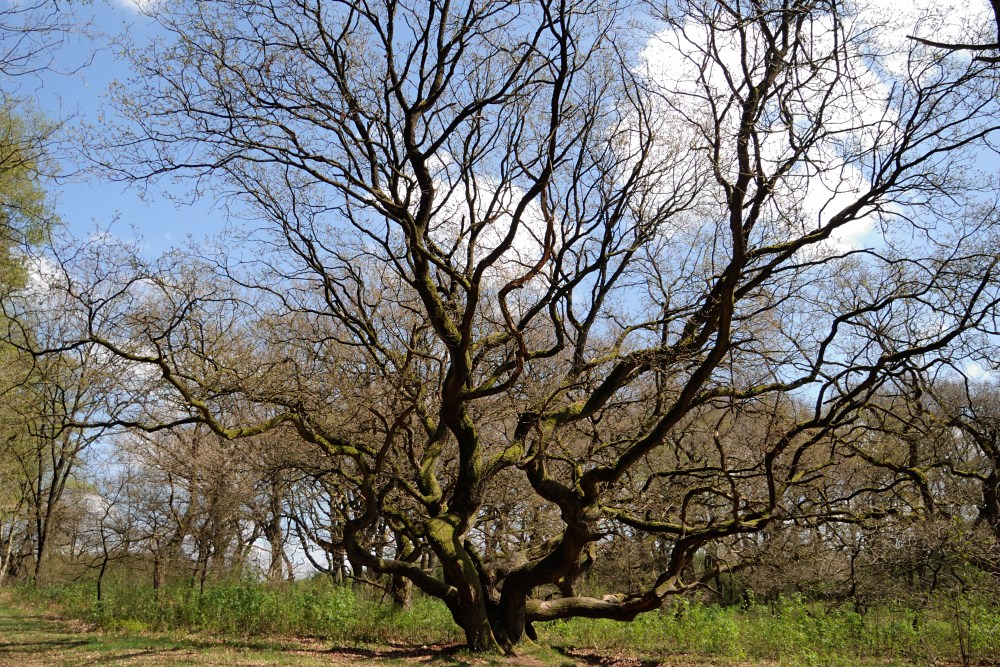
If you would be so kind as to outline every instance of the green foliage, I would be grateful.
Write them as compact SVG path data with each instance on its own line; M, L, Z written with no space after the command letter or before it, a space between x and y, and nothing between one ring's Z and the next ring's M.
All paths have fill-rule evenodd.
M541 642L558 646L599 651L621 651L774 662L780 665L846 667L886 661L896 664L958 663L1000 665L1000 607L972 597L942 598L931 612L885 606L861 614L848 607L831 608L794 596L769 603L752 603L746 607L721 607L681 598L660 612L638 616L632 623L585 619L558 621L539 625ZM252 581L208 586L202 595L195 588L179 583L168 586L157 599L150 588L106 581L104 601L96 604L92 584L76 583L50 587L41 592L25 589L21 593L57 605L62 612L122 632L200 631L229 636L285 636L316 637L344 643L402 643L416 645L462 641L462 636L441 602L416 594L410 610L399 610L372 590L336 585L323 578L273 586Z
M1000 608L968 599L943 600L933 613L891 607L875 609L863 615L843 606L831 609L797 598L783 598L771 604L751 604L749 608L721 607L681 599L662 612L641 616L631 623L577 619L546 624L541 636L552 643L597 649L633 649L641 651L679 653L743 659L776 661L780 664L849 666L870 660L900 660L905 663L958 662L965 664L996 664L1000 654Z
M24 287L28 274L20 248L42 242L55 219L47 193L42 186L41 174L49 170L45 150L53 128L36 114L20 112L11 100L5 98L5 103L0 102L0 298L5 298L9 292ZM26 416L38 412L36 397L25 388L35 365L34 361L19 352L11 342L22 344L31 334L31 323L21 322L15 327L1 317L3 336L0 346L0 394L3 398L0 408L0 542L14 539L12 534L27 508L23 490L35 471L31 469L32 453L36 444L26 437ZM0 551L0 582L4 578L7 565Z
M140 664L148 666L234 665L276 665L308 667L330 667L332 663L357 665L368 664L363 661L332 657L327 647L303 642L289 642L277 640L239 639L228 637L191 636L187 633L137 633L124 630L119 632L80 632L79 625L70 625L19 606L9 606L7 596L0 592L0 665L99 665Z
M23 285L24 271L15 253L16 247L41 243L55 219L47 193L42 186L41 175L51 170L45 150L54 128L36 113L20 111L9 103L0 107L0 281L6 288Z
M97 604L92 584L77 583L54 586L36 594L60 607L63 612L110 629L137 631L191 630L230 635L287 635L310 636L349 642L401 642L420 644L459 640L460 635L446 608L435 600L417 596L408 610L395 608L370 591L335 585L323 578L275 586L252 582L210 585L200 595L197 589L180 583L165 587L158 600L149 587L140 587L121 582L105 582L103 600Z

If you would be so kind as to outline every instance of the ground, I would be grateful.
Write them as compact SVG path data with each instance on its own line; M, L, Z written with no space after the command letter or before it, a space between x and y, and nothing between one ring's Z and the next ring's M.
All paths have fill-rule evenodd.
M686 667L733 664L725 662L690 661L681 656L662 658L586 650L526 648L521 656L500 659L467 654L459 645L409 646L373 646L337 647L318 640L225 638L201 635L133 634L104 632L76 621L15 604L8 593L0 593L0 667L112 665L180 666L185 665L253 666L356 667L380 664L404 667L550 667L574 665L589 665L607 667L651 667L655 665Z

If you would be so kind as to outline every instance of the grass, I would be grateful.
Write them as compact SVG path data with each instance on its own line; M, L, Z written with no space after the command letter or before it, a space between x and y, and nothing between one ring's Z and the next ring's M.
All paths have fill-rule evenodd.
M968 597L940 600L934 610L919 614L906 608L880 607L862 616L847 607L829 608L797 598L739 608L678 600L663 611L641 616L631 623L581 619L539 624L540 644L524 647L533 664L693 664L858 667L862 665L1000 665L1000 608ZM106 585L105 599L99 604L93 599L93 587L80 583L20 592L24 597L103 630L102 641L118 650L177 652L194 650L276 652L266 664L312 664L316 647L334 645L347 650L363 650L380 661L405 661L416 654L448 660L444 664L482 664L483 657L464 657L454 649L463 638L442 603L417 595L408 611L397 610L369 592L335 585L323 579L273 587L251 582L212 585L202 594L188 586L169 587L157 599L149 589L122 583ZM156 636L165 646L128 647L128 641L152 642ZM278 656L295 656L299 662L274 662ZM197 633L199 644L192 649L191 633ZM224 662L162 664L231 664Z
M311 666L330 665L329 659L322 655L298 654L289 650L289 646L273 642L242 642L216 641L159 635L154 636L86 631L77 624L69 624L35 612L4 603L0 607L0 665L73 665L104 664L185 665L269 665L273 664Z
M161 667L200 665L252 667L278 665L300 667L359 667L363 665L418 665L425 667L565 667L574 662L552 650L537 647L525 652L520 658L510 659L469 654L456 645L442 646L357 645L346 647L319 641L296 638L257 639L215 635L124 630L101 630L14 603L10 594L0 594L0 665L17 665L21 667L100 665L141 665Z
M459 642L462 637L445 606L425 597L415 597L409 610L400 610L372 595L318 579L274 587L252 582L211 585L202 593L186 585L167 586L157 599L149 589L121 583L106 585L104 598L99 604L94 598L92 587L83 583L50 587L40 592L23 591L25 595L35 600L53 604L67 615L96 624L105 629L135 632L185 630L232 636L275 636L292 635L355 643L400 643L414 645Z
M843 607L830 609L798 599L784 599L772 604L754 605L747 609L701 604L681 599L662 612L641 616L631 623L575 619L547 624L541 636L550 643L599 649L629 648L649 655L669 651L676 654L706 656L797 666L857 667L862 664L897 665L959 664L964 665L1000 665L1000 608L967 600L945 601L935 612L920 614L906 608L882 608L862 615Z

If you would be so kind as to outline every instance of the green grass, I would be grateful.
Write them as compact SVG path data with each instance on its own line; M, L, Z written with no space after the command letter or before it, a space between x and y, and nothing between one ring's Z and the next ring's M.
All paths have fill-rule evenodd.
M251 582L211 585L202 593L186 585L168 586L157 598L150 589L119 583L106 584L104 599L99 603L95 600L92 586L78 583L50 587L40 592L26 591L33 599L53 604L67 615L96 624L105 629L133 632L183 630L235 636L285 636L314 637L343 642L424 644L458 642L462 637L445 606L425 597L415 597L409 610L400 610L369 594L320 579L273 587Z
M769 605L754 605L747 609L702 604L680 599L664 611L641 616L631 623L575 619L542 625L541 639L554 644L602 649L631 648L645 654L658 654L665 651L683 655L724 657L737 661L767 661L792 666L855 667L860 664L917 665L944 664L1000 665L1000 608L968 600L945 600L935 612L920 614L904 608L881 608L863 616L845 607L829 609L797 599L785 599Z
M797 598L743 608L712 606L680 598L663 610L641 616L631 623L584 619L538 624L541 646L525 649L536 653L548 645L579 658L581 653L621 655L680 664L767 664L794 666L856 667L860 665L1000 665L1000 609L975 598L943 598L922 614L900 607L880 607L862 616L848 607L829 608ZM320 579L272 587L255 582L210 585L203 594L183 584L166 588L157 599L147 587L134 587L121 582L106 584L105 599L99 604L94 600L93 587L84 583L51 587L41 591L22 590L24 597L121 636L144 636L154 633L199 633L204 636L247 642L247 638L309 638L344 646L391 646L405 652L415 647L461 643L462 635L441 602L415 594L411 610L397 610L367 589L357 590Z
M57 618L20 603L11 603L12 594L0 592L0 665L16 665L20 667L98 665L145 665L163 667L198 665L260 667L275 665L298 667L358 667L370 665L417 665L427 667L568 667L573 661L550 649L535 646L516 659L470 654L457 646L415 646L355 645L346 647L333 642L296 639L261 639L176 632L157 632L129 630L103 630L83 626L81 622Z
M305 667L331 664L329 657L317 650L312 654L290 651L292 647L275 642L236 642L163 635L150 636L127 633L98 632L62 622L30 610L0 602L0 665L70 665L101 664L188 665L298 665Z

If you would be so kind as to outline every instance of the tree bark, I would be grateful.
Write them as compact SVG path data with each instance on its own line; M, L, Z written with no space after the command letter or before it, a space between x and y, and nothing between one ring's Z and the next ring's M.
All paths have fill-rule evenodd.
M152 585L155 599L160 599L161 591L163 584L163 568L161 560L161 556L157 553L153 558L153 562Z
M453 515L431 519L428 523L428 537L444 570L445 580L457 590L457 599L448 605L455 621L464 630L467 648L473 651L496 652L509 652L512 644L504 639L502 644L494 633L487 604L487 599L479 573L471 556L462 544L462 536L457 529L461 519Z
M410 608L411 604L411 596L412 586L410 581L401 575L394 575L390 578L389 589L389 593L392 598L394 604L398 607L405 610Z

